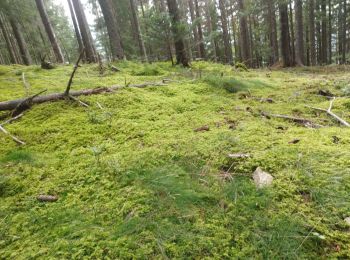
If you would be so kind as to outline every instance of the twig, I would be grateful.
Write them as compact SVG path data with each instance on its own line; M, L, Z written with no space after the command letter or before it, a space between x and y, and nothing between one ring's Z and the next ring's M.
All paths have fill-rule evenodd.
M25 145L25 142L22 141L16 137L11 134L4 128L2 127L4 126L0 125L0 131L1 131L5 134L9 135L15 142L21 145Z
M334 97L333 97L330 102L329 108L326 110L327 109L318 108L306 105L308 108L323 112L327 113L330 116L334 118L340 123L347 127L350 127L350 124L343 119L338 116L331 111L336 98Z
M30 84L26 81L25 77L25 73L23 71L22 75L22 79L26 94L27 98L29 95Z
M103 109L102 105L98 102L96 102L97 105L102 111Z
M65 96L69 96L69 92L72 84L75 73L79 65L80 60L82 59L84 52L85 49L83 47L83 50L82 50L76 63L74 66L74 67L69 80L67 86L67 87L64 93Z
M1 124L0 125L3 126L6 124L8 124L18 119L23 116L23 113L20 114L14 117L9 119Z
M81 101L77 98L71 95L68 96L68 97L73 100L77 102L83 106L85 107L89 107L89 105Z
M290 116L286 115L276 114L270 114L263 112L262 111L262 115L266 117L272 117L284 119L292 121L296 123L302 124L302 125L306 127L317 128L323 127L324 126L315 123L308 119L295 117Z

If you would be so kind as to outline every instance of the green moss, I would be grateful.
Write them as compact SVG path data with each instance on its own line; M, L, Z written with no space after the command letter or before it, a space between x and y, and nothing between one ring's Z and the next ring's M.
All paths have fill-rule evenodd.
M327 89L339 96L350 76L341 68L301 68L277 71L257 70L237 72L229 66L204 62L192 63L192 70L172 66L168 63L145 64L129 62L119 62L115 64L121 71L100 76L96 65L84 65L78 70L72 86L73 90L103 86L133 84L170 79L168 86L142 88L124 88L116 92L79 98L90 104L89 108L80 107L76 102L59 101L34 106L20 119L5 127L28 144L21 149L7 136L0 133L0 255L5 258L110 258L114 259L179 258L221 258L291 259L350 258L350 232L343 220L350 213L350 173L350 130L341 126L325 115L306 108L304 104L327 108L329 103L326 98L316 95L319 89ZM6 72L0 76L0 100L19 98L25 95L20 71L25 73L33 94L47 87L48 93L64 91L72 66L59 66L52 71L41 70L36 67L9 66L0 68ZM261 117L261 111L305 117L327 127L317 129L309 129L281 119ZM273 187L257 191L251 179L252 173L258 165L275 177ZM347 97L339 97L334 104L334 111L350 122ZM38 194L55 194L60 198L56 203L41 203L36 200ZM228 159L227 153L250 153L249 159ZM197 133L193 130L205 125L209 126L209 131ZM288 144L295 138L302 140L296 144ZM263 102L267 98L273 99L273 103ZM201 71L202 79L198 79L197 71ZM147 70L159 72L142 73Z

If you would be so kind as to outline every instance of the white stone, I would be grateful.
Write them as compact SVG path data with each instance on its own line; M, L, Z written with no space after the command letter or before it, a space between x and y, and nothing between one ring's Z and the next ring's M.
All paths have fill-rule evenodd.
M273 181L273 176L268 173L263 171L259 166L255 171L254 170L253 177L254 181L257 188L264 188L270 186L272 186L271 185Z

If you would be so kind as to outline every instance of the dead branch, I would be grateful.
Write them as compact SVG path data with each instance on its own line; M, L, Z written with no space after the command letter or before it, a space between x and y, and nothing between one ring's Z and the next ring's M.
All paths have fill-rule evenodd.
M29 95L30 84L26 81L25 77L25 73L23 71L22 75L22 79L25 90L26 96L27 98Z
M55 202L59 199L58 198L57 196L49 195L39 195L38 197L37 195L37 200L41 202Z
M350 127L350 124L343 119L338 116L331 111L336 98L334 97L333 97L330 102L329 108L327 109L318 108L306 105L308 108L323 112L327 113L330 116L337 120L338 122L347 127Z
M69 98L77 102L83 106L85 107L89 107L89 105L83 102L77 98L71 95L69 95Z
M113 92L117 90L125 88L125 86L114 85L110 87L102 87L91 89L87 89L76 91L70 92L70 96L74 97L83 96L94 95ZM53 93L43 96L35 96L31 101L32 104L39 104L51 101L63 100L68 97L63 93ZM20 99L0 102L0 111L6 111L15 109L21 103L27 99ZM136 84L133 85L131 84L126 87L137 88L144 88L154 86L167 86L161 82L148 82L150 83Z
M25 142L21 141L20 139L13 135L8 132L3 126L6 124L8 124L18 119L24 115L22 114L21 114L17 115L17 116L6 121L1 124L0 125L0 131L1 131L5 134L10 136L16 143L21 145L25 145Z
M15 117L23 112L27 110L32 106L33 102L34 99L43 93L47 91L47 89L42 91L30 97L23 99L23 101L18 104L14 109L11 114L11 117Z
M85 48L84 50L84 47L80 54L71 74L70 78L68 82L67 87L64 93L65 96L69 96L70 89L73 81L73 79L77 69L78 69L80 60L82 59L84 52Z
M309 128L319 128L324 126L315 123L308 119L295 117L286 115L276 114L270 114L263 112L262 111L262 115L268 118L268 117L272 117L284 119L297 123Z

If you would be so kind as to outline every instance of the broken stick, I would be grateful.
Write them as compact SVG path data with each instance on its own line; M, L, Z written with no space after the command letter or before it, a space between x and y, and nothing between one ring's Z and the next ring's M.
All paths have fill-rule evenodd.
M69 93L73 80L75 74L77 69L78 69L79 64L81 59L82 59L84 52L85 48L84 50L84 47L80 54L71 74L70 78L68 82L67 87L64 93L66 95L64 96L69 96Z
M1 124L0 125L0 131L1 131L5 134L10 136L16 143L21 145L25 145L25 142L21 141L20 139L13 135L8 132L3 126L6 124L8 124L23 116L23 114L19 114L21 115L17 115L17 116L6 121Z
M327 109L318 108L306 105L308 108L323 112L327 113L330 116L337 120L338 122L347 127L350 127L350 124L343 119L338 116L331 111L335 100L337 98L333 97L330 102L329 108Z

